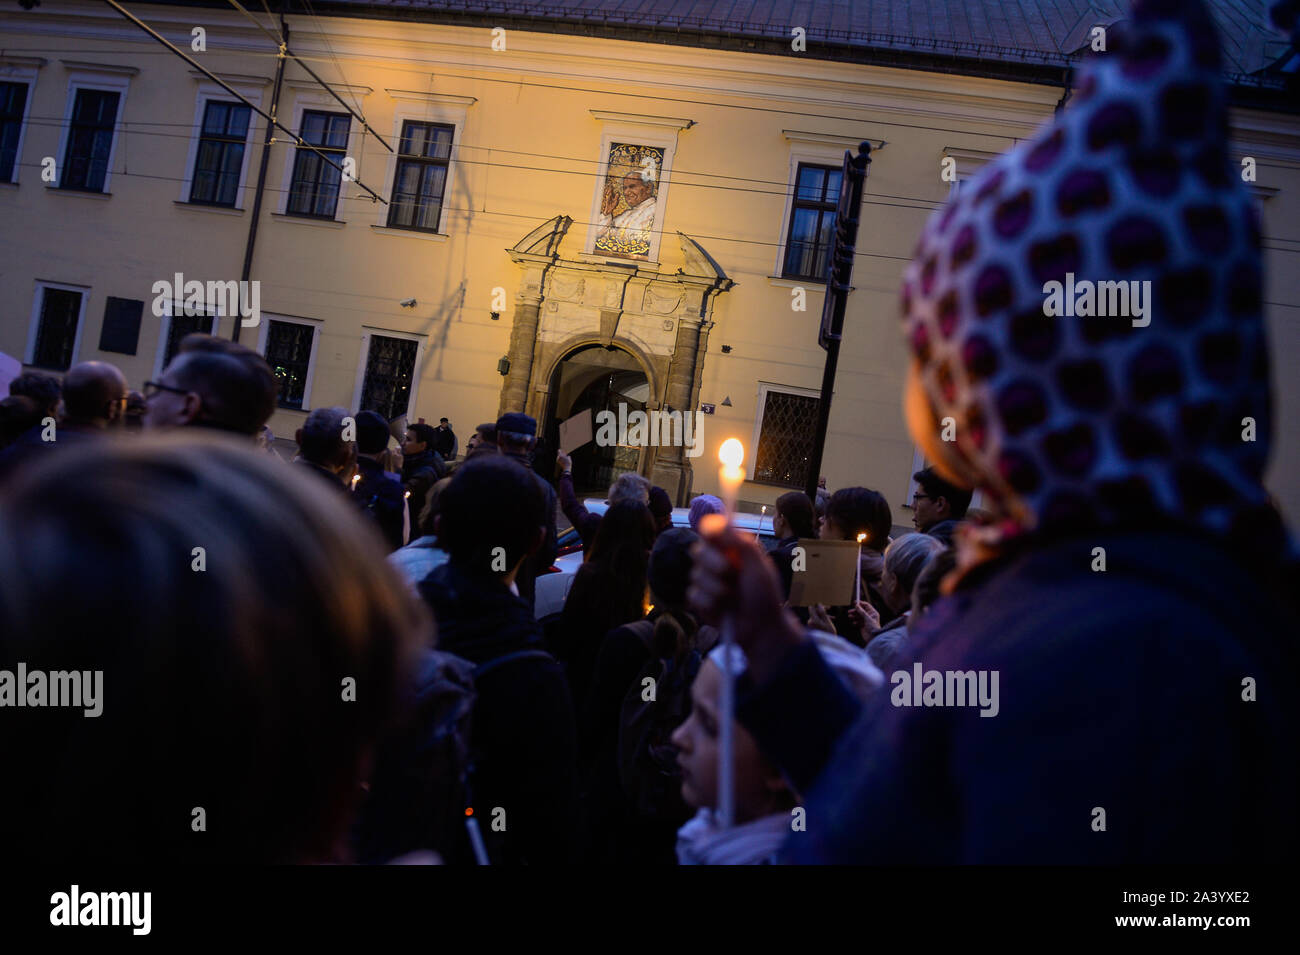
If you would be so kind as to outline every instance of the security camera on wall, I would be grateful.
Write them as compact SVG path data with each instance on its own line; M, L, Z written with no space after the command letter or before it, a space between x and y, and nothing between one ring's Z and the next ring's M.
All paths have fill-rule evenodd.
M417 303L416 299L412 298L407 299L403 300L399 303L401 307L408 308L413 308Z

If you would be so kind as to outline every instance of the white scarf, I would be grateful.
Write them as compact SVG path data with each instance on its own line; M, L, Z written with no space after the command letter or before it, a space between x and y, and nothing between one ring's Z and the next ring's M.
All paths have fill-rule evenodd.
M785 838L791 831L791 815L779 813L766 816L723 830L718 824L713 810L701 807L696 816L679 829L676 850L680 865L736 865L771 863Z

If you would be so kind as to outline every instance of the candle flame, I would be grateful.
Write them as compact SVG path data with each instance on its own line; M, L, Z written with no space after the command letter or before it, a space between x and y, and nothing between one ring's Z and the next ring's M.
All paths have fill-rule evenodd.
M730 438L723 442L719 450L719 459L722 464L733 469L739 469L744 459L744 447L738 439Z
M859 533L856 538L858 543L860 544L864 542L867 536L866 533Z

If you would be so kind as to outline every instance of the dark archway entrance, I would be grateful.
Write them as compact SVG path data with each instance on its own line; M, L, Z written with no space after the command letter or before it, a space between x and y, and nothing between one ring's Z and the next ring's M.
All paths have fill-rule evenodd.
M548 406L544 432L547 448L559 449L559 423L585 411L591 415L593 439L572 453L574 484L578 494L603 494L615 478L626 472L642 473L644 448L624 446L599 446L594 439L599 427L595 416L602 411L610 411L617 417L620 405L626 405L626 413L646 409L651 397L649 380L638 362L629 352L614 346L591 345L575 350L557 363L550 380Z

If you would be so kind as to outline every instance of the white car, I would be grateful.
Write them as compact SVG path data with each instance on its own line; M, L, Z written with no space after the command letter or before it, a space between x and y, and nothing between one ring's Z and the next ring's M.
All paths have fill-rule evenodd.
M535 618L541 619L562 610L577 571L584 559L580 536L575 528L570 527L560 533L558 539L558 556L549 571L537 578L535 586ZM776 543L772 527L772 516L749 513L737 513L732 516L736 526L755 535L764 548L769 549ZM672 513L672 527L689 527L689 507L676 507ZM603 514L609 506L606 500L590 498L582 502L590 513Z

